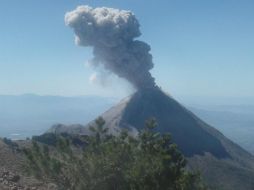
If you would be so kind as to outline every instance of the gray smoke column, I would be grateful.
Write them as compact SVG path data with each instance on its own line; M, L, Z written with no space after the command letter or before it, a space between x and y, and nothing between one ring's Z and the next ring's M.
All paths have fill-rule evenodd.
M127 79L130 82L138 89L150 87L154 87L155 85L154 79L149 71L149 70L153 68L152 56L149 52L150 50L150 46L144 42L134 39L141 35L139 28L139 23L134 14L129 11L103 7L99 8L94 8L87 6L79 6L74 10L65 14L65 21L66 25L74 29L76 44L82 46L89 46L93 47L94 58L91 60L93 65L103 64L104 68L114 73L120 77Z

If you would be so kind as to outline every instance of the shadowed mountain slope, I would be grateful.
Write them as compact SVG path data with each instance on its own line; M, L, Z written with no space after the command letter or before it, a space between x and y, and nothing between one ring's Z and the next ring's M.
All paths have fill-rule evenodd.
M219 140L211 134L201 125L201 121L172 98L171 98L158 89L147 89L136 93L132 96L122 113L119 125L121 127L126 125L130 125L138 129L144 126L144 121L149 118L155 117L158 123L158 131L162 133L168 132L172 134L173 139L178 145L181 151L187 156L192 156L196 154L204 154L205 152L209 152L219 158L225 158L230 156L226 151Z

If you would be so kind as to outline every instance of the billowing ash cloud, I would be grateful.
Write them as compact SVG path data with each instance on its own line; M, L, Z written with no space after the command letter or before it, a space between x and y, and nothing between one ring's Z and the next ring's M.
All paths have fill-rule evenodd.
M103 64L106 69L111 71L121 77L125 78L134 85L137 89L155 86L154 78L150 74L149 70L153 68L152 56L149 52L150 50L150 46L144 42L134 39L141 35L138 21L133 13L129 11L103 7L101 8L94 8L87 6L80 6L72 11L65 14L65 21L66 25L74 29L76 45L85 46L89 46L93 47L94 58L92 60L93 65Z

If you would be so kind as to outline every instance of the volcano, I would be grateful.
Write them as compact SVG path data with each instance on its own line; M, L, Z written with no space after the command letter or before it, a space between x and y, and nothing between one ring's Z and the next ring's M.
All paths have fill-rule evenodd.
M239 146L231 141L217 130L204 122L192 113L170 96L157 87L140 89L131 96L123 100L118 104L101 115L106 122L106 126L113 132L119 130L119 128L126 128L134 132L138 132L138 130L144 127L146 120L152 117L155 118L158 124L157 130L162 133L170 133L174 142L178 145L179 148L186 157L188 161L188 169L200 171L204 180L211 189L246 190L254 190L254 157ZM95 121L91 121L83 130L86 134L88 126L92 125ZM81 131L79 128L79 134Z
M107 127L111 133L116 133L123 128L127 129L135 135L140 129L144 127L146 121L150 118L155 118L158 124L157 131L163 133L170 133L173 141L177 144L180 151L184 154L188 161L188 169L200 172L202 177L205 182L211 189L234 190L254 190L254 157L249 153L227 138L217 130L204 122L179 103L173 98L156 86L154 87L141 89L129 97L125 98L118 104L101 115L106 122L105 127ZM92 121L85 126L78 125L66 126L55 126L48 132L78 134L85 135L89 134L89 126L94 125L94 121Z

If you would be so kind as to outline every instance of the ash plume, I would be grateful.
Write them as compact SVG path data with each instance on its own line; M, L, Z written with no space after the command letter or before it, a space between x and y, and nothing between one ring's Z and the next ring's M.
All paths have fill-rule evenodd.
M149 70L153 68L152 56L149 52L151 47L146 43L135 39L141 35L139 28L139 23L134 14L129 11L103 7L99 8L94 8L87 6L79 6L74 10L65 14L65 24L73 29L75 34L75 41L77 45L84 46L89 46L93 47L93 52L94 56L91 64L95 66L101 64L105 67L104 68L127 80L134 85L135 88L140 89L155 86L155 82Z

